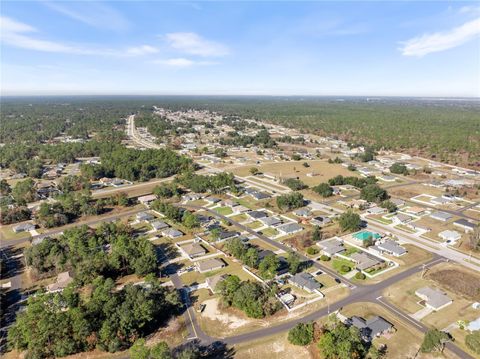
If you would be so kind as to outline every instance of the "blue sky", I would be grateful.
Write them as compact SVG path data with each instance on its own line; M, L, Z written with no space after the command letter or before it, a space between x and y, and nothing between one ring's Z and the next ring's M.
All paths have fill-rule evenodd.
M1 86L3 95L34 94L195 94L330 95L439 96L480 96L480 6L473 2L406 2L138 2L8 1L2 3L1 34Z

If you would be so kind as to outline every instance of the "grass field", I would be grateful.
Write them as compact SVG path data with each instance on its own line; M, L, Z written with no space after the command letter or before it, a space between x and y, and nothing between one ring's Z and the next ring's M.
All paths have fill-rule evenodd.
M229 215L233 213L232 209L229 207L218 207L214 209L217 212L222 215Z
M330 262L334 270L335 270L340 274L345 274L351 271L354 267L354 263L351 261L345 259L339 258L335 258L330 261ZM348 271L344 271L340 268L345 265L351 269Z
M339 164L330 164L325 160L302 160L300 161L278 162L265 163L256 166L261 172L269 174L279 178L288 178L297 177L309 186L314 186L338 175L349 176L358 176L358 173L350 171ZM240 176L247 176L251 175L249 171L252 166L243 166L235 169L232 172ZM314 173L318 175L311 177L307 176L307 173ZM310 167L305 167L301 164L305 162L309 163Z
M262 234L263 234L268 237L270 237L278 235L279 233L276 229L272 228L266 228L262 230L261 229Z

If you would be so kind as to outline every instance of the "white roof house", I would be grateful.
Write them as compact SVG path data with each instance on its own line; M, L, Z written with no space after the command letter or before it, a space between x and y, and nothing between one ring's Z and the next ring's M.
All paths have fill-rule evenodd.
M425 305L436 311L441 309L447 306L452 303L452 299L443 292L429 287L425 287L418 289L415 293L416 295L425 301Z
M279 232L285 235L299 232L303 230L303 227L299 225L296 223L286 223L275 228L279 231Z
M446 241L454 242L460 239L461 238L461 234L459 232L452 230L446 230L439 233L438 236Z

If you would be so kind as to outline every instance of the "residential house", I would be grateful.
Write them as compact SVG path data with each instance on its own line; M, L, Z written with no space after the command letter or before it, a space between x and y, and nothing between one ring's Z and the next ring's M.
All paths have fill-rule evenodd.
M161 231L161 234L166 237L173 239L180 237L184 235L184 233L174 228L166 228Z
M409 208L405 209L405 212L416 216L419 216L425 213L426 209L421 207L415 206L411 206L413 207L407 207Z
M364 340L369 342L375 338L390 333L394 330L393 324L389 322L383 318L379 316L374 316L366 320L364 318L356 316L352 316L347 323L355 327L360 331L361 335Z
M331 219L329 217L323 216L316 216L310 220L310 224L317 226L321 226L331 223Z
M46 288L49 293L61 292L62 291L72 282L73 282L73 278L71 277L70 272L66 271L58 274L57 278L55 283L49 284Z
M377 242L375 246L369 247L370 250L372 250L376 251L380 254L386 253L393 256L398 257L399 257L407 253L407 250L396 242L392 240L387 239L387 240L379 242Z
M251 193L251 196L256 200L262 200L271 198L272 197L268 194L263 192L256 192L258 191Z
M292 212L296 215L296 216L305 218L310 216L311 212L311 210L305 207L298 209Z
M405 224L413 220L414 219L410 216L402 213L397 213L396 215L392 217L393 222L399 224Z
M461 234L458 232L454 230L446 230L439 233L438 236L443 239L448 243L455 242L461 238Z
M149 194L151 195L147 195L138 197L138 202L142 204L147 205L151 203L152 202L158 198L153 194Z
M445 212L438 211L431 214L430 217L437 220L445 222L449 220L454 217L450 214Z
M280 225L277 227L276 228L281 234L286 235L295 233L299 232L303 230L303 227L296 223L285 223L287 224Z
M355 262L356 266L356 269L360 271L364 271L372 269L377 269L384 265L384 261L376 257L366 254L368 253L362 252L356 252L358 253L354 253L349 257Z
M386 212L386 208L378 207L379 206L375 206L370 208L365 211L370 214L377 215L382 214Z
M276 226L282 223L282 221L280 218L272 216L273 217L264 217L259 219L259 221L263 223L265 225L270 227L275 226Z
M223 275L217 274L219 275L212 276L207 278L206 280L206 284L207 286L212 292L213 294L215 291L215 289L218 284L219 283L225 279L225 276Z
M239 214L244 213L250 211L250 209L242 205L238 205L233 207L232 210L234 214Z
M151 227L156 231L166 228L170 227L169 226L168 224L162 221L157 220L150 223Z
M317 281L311 274L305 272L301 272L296 274L289 278L289 282L294 285L310 293L317 291L322 287L322 284Z
M425 305L430 308L437 311L444 308L452 303L452 299L443 292L439 290L428 287L424 287L416 290L415 294L423 300L425 301Z
M326 240L318 242L317 241L317 245L322 249L323 254L328 255L326 256L332 257L337 254L341 253L345 251L345 248L342 242L334 238L332 239Z
M31 223L22 223L17 225L12 228L15 233L26 232L27 232L31 231L35 229L35 225Z
M262 218L268 217L268 213L264 211L250 211L246 213L250 218L256 220Z
M221 201L221 199L214 197L209 197L205 198L205 201L210 204L215 204Z
M226 264L223 260L215 258L211 258L206 260L197 262L196 265L199 272L202 273L220 269L226 266Z
M405 205L405 201L401 199L395 198L391 198L390 201L396 205L398 207L404 206Z
M145 212L139 212L141 213L137 213L136 218L139 221L149 221L154 219L155 218L152 214Z
M453 225L463 229L466 232L464 233L472 232L475 230L476 226L475 224L463 218L460 219L453 222Z
M205 255L207 251L203 246L197 243L193 242L180 246L179 247L179 248L183 254L191 259Z

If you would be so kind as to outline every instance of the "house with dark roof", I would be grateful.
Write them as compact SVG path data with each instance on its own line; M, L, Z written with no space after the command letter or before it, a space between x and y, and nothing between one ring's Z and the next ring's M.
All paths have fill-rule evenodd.
M301 272L296 274L289 278L289 282L294 285L310 293L317 291L322 287L322 284L317 281L311 274L305 272Z
M272 197L268 194L263 192L254 191L256 192L251 193L250 195L256 200L261 200L270 198Z
M250 211L246 213L249 217L255 220L266 217L268 217L268 216L267 212L263 211Z
M359 330L363 340L369 342L375 338L393 332L394 330L393 324L389 322L383 318L379 316L374 316L367 319L357 316L353 316L347 320L347 324L355 327Z
M316 216L310 220L310 224L318 226L322 226L326 224L331 223L331 219L329 217L323 216Z
M453 222L453 225L463 229L466 232L464 233L473 232L475 229L476 225L473 223L463 218L462 218Z

